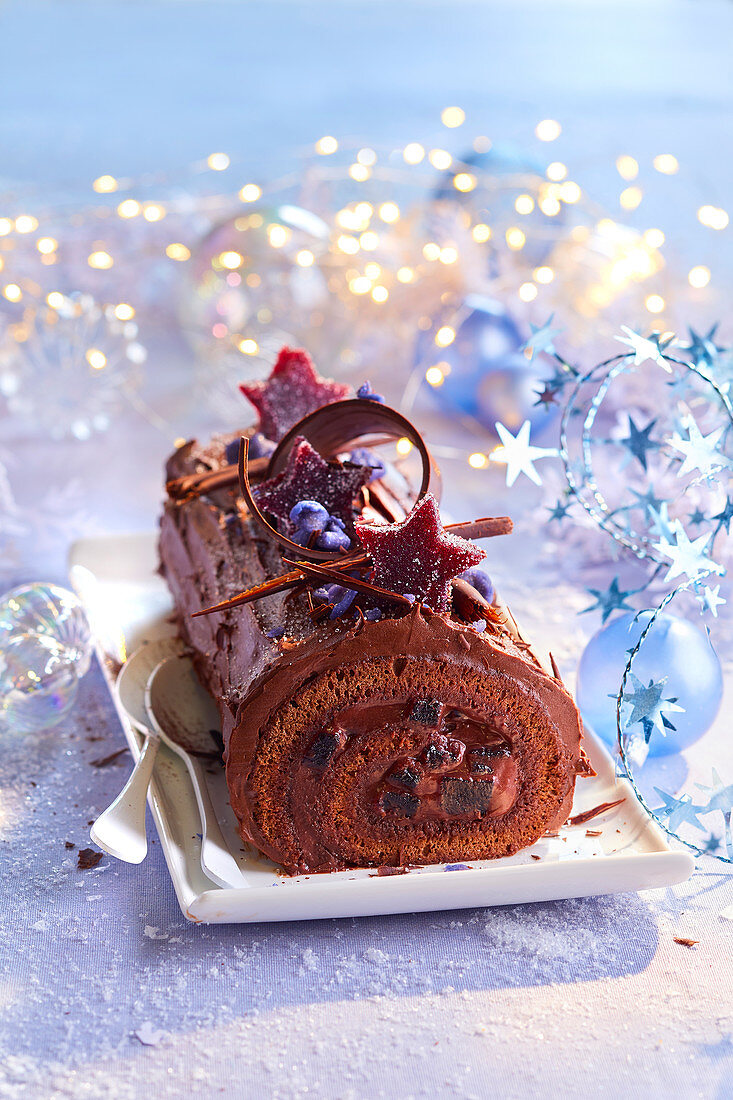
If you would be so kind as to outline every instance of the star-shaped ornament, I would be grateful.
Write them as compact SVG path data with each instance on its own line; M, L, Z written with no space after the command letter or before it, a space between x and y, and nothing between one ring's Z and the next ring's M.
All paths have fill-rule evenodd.
M718 521L714 534L717 535L718 531L724 526L727 534L730 534L730 524L733 519L733 498L726 496L726 504L721 512L713 516L712 519Z
M650 434L656 423L656 419L651 421L642 429L638 427L631 415L627 413L629 435L618 442L628 449L629 455L637 459L645 471L647 470L647 452L658 450L660 446L658 442L651 439Z
M268 439L279 441L295 423L317 408L344 399L351 394L350 387L319 376L308 354L303 350L283 347L268 380L242 383L239 388L260 414L260 430Z
M646 686L631 672L626 683L630 680L634 690L630 692L627 685L621 700L633 708L625 723L626 728L637 723L642 723L647 744L655 727L664 736L668 729L675 730L673 723L669 720L664 712L673 712L684 713L684 708L677 703L676 697L663 699L663 692L667 682L666 676L655 683L652 678Z
M661 501L657 507L649 505L649 513L653 521L649 528L650 534L654 534L659 536L663 540L670 543L675 539L678 521L672 521L669 516L668 511L668 505L666 501Z
M691 417L685 421L684 427L688 434L688 439L684 441L677 432L668 439L669 444L685 456L683 463L678 472L678 476L682 476L698 469L704 477L709 478L722 469L731 467L731 462L720 450L721 439L727 428L723 425L704 437L696 423Z
M705 585L700 588L696 597L701 607L701 614L709 610L716 619L718 614L717 610L719 606L726 604L727 601L719 595L721 585L719 584L714 588Z
M698 526L708 521L707 515L698 507L689 515L689 523Z
M558 500L553 508L548 509L549 515L549 521L556 520L560 521L568 514L570 506L566 501Z
M382 525L356 522L357 537L374 562L374 583L383 588L406 595L411 595L436 611L446 611L450 605L451 581L467 569L477 565L486 554L472 542L446 532L441 521L435 498L429 492L418 501L404 521L396 524Z
M689 795L685 794L679 799L670 795L659 788L655 787L655 791L662 798L664 805L655 810L655 814L660 814L667 817L667 826L671 832L677 832L682 824L689 824L702 831L706 831L704 827L698 820L698 815L705 807L693 803Z
M712 537L712 533L704 534L691 541L678 520L674 520L671 526L675 542L673 542L664 537L653 547L671 562L665 582L685 574L692 580L712 572L721 573L721 567L706 556L705 551Z
M545 383L542 391L534 391L538 399L534 403L535 407L543 405L547 410L551 404L556 404L556 397L558 393L558 390L550 386L549 383Z
M588 589L589 594L596 598L596 602L580 612L582 614L598 609L602 610L602 623L605 623L609 616L616 610L634 610L624 599L633 592L629 591L620 591L618 581L618 577L614 577L608 589L604 590Z
M623 324L621 328L625 336L615 336L616 340L628 346L630 350L626 355L633 353L634 357L633 362L637 366L649 360L663 367L666 371L671 373L671 369L664 356L664 352L674 341L674 335L654 332L648 337L644 337Z
M553 340L558 335L564 330L551 328L554 317L554 312L544 324L540 326L530 323L531 335L524 347L525 352L531 362L535 354L543 352L554 355L555 351Z
M715 344L715 336L718 326L718 322L709 329L708 334L702 335L697 334L692 328L688 327L690 343L683 347L690 352L694 363L697 367L712 366L715 362L719 353L725 349Z
M277 520L283 534L290 530L290 512L297 503L305 500L318 502L333 516L338 516L353 530L353 502L362 487L366 485L372 472L370 467L338 462L327 462L303 437L296 440L288 458L287 466L281 473L253 488L253 494L258 506Z
M497 422L495 426L502 443L490 453L490 460L507 465L506 484L509 488L513 485L520 473L524 474L537 485L541 485L542 481L533 464L538 459L544 457L557 457L558 453L556 449L530 446L530 421L526 419L515 438L503 424Z

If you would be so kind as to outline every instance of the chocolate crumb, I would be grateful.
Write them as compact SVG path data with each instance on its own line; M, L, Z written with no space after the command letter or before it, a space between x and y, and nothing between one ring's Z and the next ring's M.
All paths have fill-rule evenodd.
M674 937L674 942L680 945L682 945L688 948L691 948L699 944L699 942L701 941L685 937Z
M103 857L104 853L96 851L91 848L78 850L77 869L82 870L90 869L95 867L99 864Z
M577 814L569 818L568 823L571 825L576 825L583 824L590 820L619 805L625 801L625 797L612 802L604 802L586 811Z
M64 845L67 850L71 850L75 848L75 843L67 840Z
M531 858L536 861L538 861L542 858L539 855L531 854Z
M404 867L380 866L377 870L377 876L381 877L386 876L408 874L408 868Z
M588 829L585 833L586 837L597 837L602 835L602 830L592 830Z

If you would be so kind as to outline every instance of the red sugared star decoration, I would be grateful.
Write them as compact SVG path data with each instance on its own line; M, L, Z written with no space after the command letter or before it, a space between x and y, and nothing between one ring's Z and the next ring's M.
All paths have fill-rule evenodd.
M379 525L356 522L357 537L374 562L374 583L380 587L404 594L410 594L436 611L446 611L450 605L450 588L452 580L467 569L478 564L485 556L485 552L468 540L446 532L441 521L435 498L429 493L418 501L402 524Z
M298 437L289 455L286 468L278 475L261 483L253 489L253 494L259 507L277 519L284 534L290 529L289 511L300 501L317 501L333 516L340 518L353 530L353 501L373 472L371 467L339 462L327 462L304 438Z
M270 440L279 441L295 423L319 407L347 398L351 392L350 387L319 376L308 354L304 350L283 347L268 380L243 383L239 387L244 396L254 405L260 416L259 430Z

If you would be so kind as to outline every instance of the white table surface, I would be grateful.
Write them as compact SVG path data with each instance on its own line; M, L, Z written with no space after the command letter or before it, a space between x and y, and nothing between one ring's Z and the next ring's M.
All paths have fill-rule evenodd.
M483 910L248 927L193 927L181 918L155 835L146 864L131 868L107 858L94 870L79 873L65 840L85 848L88 824L120 788L128 764L96 770L90 762L124 744L98 668L91 670L71 718L45 737L4 735L0 764L0 1097L326 1097L717 1097L733 1094L732 923L719 915L733 901L731 879L709 860L686 886L634 895ZM730 52L733 6L720 0L619 3L464 2L164 3L10 1L0 8L0 191L27 187L51 196L104 172L170 171L220 147L268 173L281 170L293 150L329 131L385 143L436 137L441 107L454 102L466 108L473 131L524 142L540 117L563 120L562 159L582 166L603 202L619 189L607 168L621 151L642 157L669 150L693 167L676 246L681 262L714 262L722 282L733 275L730 231L711 242L693 219L696 201L729 202L733 174ZM155 523L169 438L130 414L99 443L46 445L27 438L0 447L29 530L0 546L3 586L32 579L63 579L67 544L78 534L151 528ZM148 318L145 338L156 366L152 400L174 411L173 435L212 428L185 400L193 363L179 341ZM455 512L507 508L500 478L468 473L447 494ZM574 617L586 598L568 582L571 606L563 661L570 667L593 623ZM503 566L504 594L538 578L512 574ZM541 499L531 490L519 499L520 513ZM674 943L675 935L701 941L692 950ZM674 222L677 197L659 208Z

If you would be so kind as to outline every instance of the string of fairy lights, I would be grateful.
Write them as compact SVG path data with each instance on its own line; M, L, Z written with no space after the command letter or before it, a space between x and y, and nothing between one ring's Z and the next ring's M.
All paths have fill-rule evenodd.
M461 291L450 283L463 264L491 257L496 267L486 285L501 301L538 309L549 294L549 312L559 296L581 318L608 323L599 331L608 337L619 328L610 312L625 292L642 289L633 299L655 325L666 327L670 297L679 293L681 279L669 279L662 254L667 239L659 227L632 230L621 220L638 209L644 198L641 161L625 152L616 158L619 216L614 218L590 200L561 159L550 159L541 175L521 164L509 171L481 164L495 147L489 136L475 136L460 157L443 145L413 141L386 151L325 135L298 154L299 168L275 180L241 179L241 166L226 152L213 152L174 175L155 173L133 178L103 173L90 183L96 202L75 195L62 203L34 202L32 212L19 197L0 196L0 295L15 310L6 329L11 340L20 346L31 337L30 315L45 307L45 324L53 311L67 311L75 290L91 292L117 320L132 325L145 302L139 276L142 263L160 262L183 268L195 262L200 235L229 217L240 232L259 231L272 257L285 255L294 270L324 269L332 297L351 301L370 323L394 323L401 292L437 285L431 310L406 312L408 325L431 336L435 354L416 365L406 378L405 397L423 383L438 391L452 370L441 353L455 342L462 308ZM298 225L288 224L273 205L288 189L304 187L329 189L318 215L325 224L325 238L304 241ZM253 269L244 250L228 245L210 256L210 275L229 289L262 290L268 258L263 256L260 270ZM436 186L436 173L459 203L459 217L445 227L435 217L410 230L408 245L398 250L394 245L413 216L414 196ZM217 318L207 329L213 355L223 348L251 361L266 355L260 335ZM604 260L566 292L572 259L592 241ZM709 201L695 210L698 223L715 234L729 227L729 214ZM713 279L708 263L694 263L686 276L696 304ZM541 150L551 150L563 133L558 120L542 119L533 130ZM476 470L488 466L491 452L476 446L468 452L445 446L442 458L460 458ZM467 120L462 107L448 106L439 117L446 134L462 136ZM661 151L650 158L652 171L665 178L680 173L680 162L675 154ZM104 348L92 346L80 350L91 373L103 374L108 364ZM559 264L547 256L530 256L534 241L563 246ZM260 331L277 318L265 303L255 316ZM495 202L502 207L496 222L478 213ZM490 198L475 205L460 205L480 193ZM235 187L221 187L220 180L239 174ZM114 277L132 263L135 278ZM570 224L562 220L575 211L581 212ZM137 394L137 408L145 414L146 405ZM345 202L332 202L349 187ZM116 296L116 287L137 293ZM406 201L398 201L398 189L406 191Z

